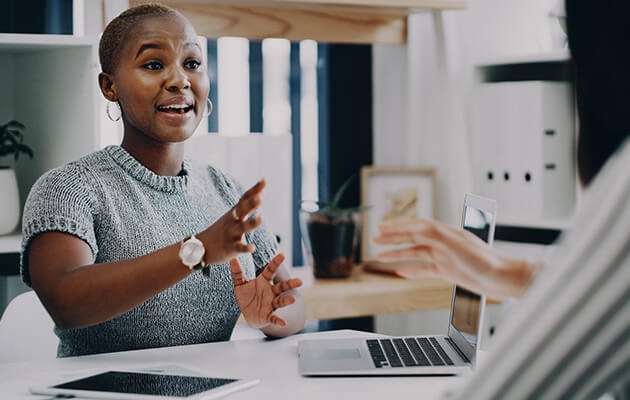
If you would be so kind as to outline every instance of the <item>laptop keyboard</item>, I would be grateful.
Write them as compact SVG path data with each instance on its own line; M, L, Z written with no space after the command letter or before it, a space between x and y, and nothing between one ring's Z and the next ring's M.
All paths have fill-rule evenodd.
M455 365L435 338L429 338L421 337L415 338L411 337L409 338L379 339L367 339L366 342L373 361L376 368L380 368L388 366L393 367L428 366L433 365L437 366L450 365Z

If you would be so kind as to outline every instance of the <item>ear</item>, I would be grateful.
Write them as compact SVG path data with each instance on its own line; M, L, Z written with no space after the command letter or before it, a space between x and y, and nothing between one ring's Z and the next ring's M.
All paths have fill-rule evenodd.
M102 93L106 99L113 102L117 102L118 100L117 90L113 78L109 73L101 72L98 77L99 85Z

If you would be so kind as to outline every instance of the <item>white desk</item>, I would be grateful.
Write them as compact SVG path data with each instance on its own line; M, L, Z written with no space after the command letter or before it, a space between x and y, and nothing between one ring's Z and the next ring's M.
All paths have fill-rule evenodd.
M309 333L272 341L261 339L238 340L226 342L104 354L91 356L4 364L0 365L0 399L43 399L49 397L28 395L28 387L54 375L80 373L96 369L117 368L138 368L151 365L176 365L200 371L212 376L258 378L262 382L249 390L230 395L226 399L275 399L311 399L315 400L352 399L381 399L408 398L439 399L444 391L460 385L467 378L457 377L436 377L308 378L300 376L297 370L297 341L304 338L323 337L343 337L370 334L346 330L342 331Z

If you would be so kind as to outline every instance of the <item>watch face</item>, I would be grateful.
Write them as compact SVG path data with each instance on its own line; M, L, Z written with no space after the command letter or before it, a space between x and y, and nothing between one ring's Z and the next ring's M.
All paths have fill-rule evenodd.
M180 256L184 264L189 266L193 266L201 262L203 256L205 252L203 245L200 241L196 240L190 240L183 244L181 249Z

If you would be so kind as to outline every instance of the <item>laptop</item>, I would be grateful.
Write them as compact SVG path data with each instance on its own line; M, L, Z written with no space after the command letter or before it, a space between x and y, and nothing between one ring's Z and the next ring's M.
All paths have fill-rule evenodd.
M454 285L447 335L391 337L377 338L319 339L303 340L298 342L298 362L300 375L308 376L348 376L371 375L452 375L464 373L473 368L481 335L485 298L460 287ZM492 246L496 217L496 201L467 193L465 197L462 219L462 227L476 235Z

